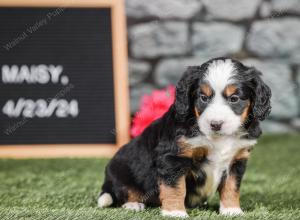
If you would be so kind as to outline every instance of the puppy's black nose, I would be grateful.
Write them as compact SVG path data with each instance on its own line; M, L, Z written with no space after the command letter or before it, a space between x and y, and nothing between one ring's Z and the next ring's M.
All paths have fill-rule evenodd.
M211 121L211 125L210 123L211 127L211 129L214 131L220 131L223 123L225 122L221 121Z

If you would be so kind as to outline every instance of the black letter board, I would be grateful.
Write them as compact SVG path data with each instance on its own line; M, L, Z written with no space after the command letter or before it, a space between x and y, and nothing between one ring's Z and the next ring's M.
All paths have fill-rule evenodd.
M15 156L19 157L36 156L83 156L110 155L115 151L115 147L123 144L128 141L129 112L128 107L126 44L125 35L125 22L122 1L85 1L73 0L67 1L51 0L40 3L28 0L24 1L5 1L0 3L0 70L1 74L0 83L0 146L0 156Z

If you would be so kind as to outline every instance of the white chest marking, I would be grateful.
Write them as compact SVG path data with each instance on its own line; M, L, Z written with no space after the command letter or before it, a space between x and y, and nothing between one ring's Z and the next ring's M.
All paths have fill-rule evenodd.
M200 136L194 138L186 139L187 142L196 148L197 147L204 146L208 148L208 156L207 154L208 163L203 166L203 168L206 174L206 180L205 185L198 189L197 190L199 194L203 196L208 197L212 196L216 191L222 177L224 171L228 173L230 165L236 154L242 149L248 148L256 144L256 140L252 140L240 139L236 137L220 137L216 139L210 140L204 137Z

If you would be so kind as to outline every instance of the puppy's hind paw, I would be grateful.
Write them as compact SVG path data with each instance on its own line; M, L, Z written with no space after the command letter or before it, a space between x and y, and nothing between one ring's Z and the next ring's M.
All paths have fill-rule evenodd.
M112 196L108 193L103 193L98 199L97 204L98 202L98 207L102 208L110 206L113 202Z
M145 205L143 203L133 202L128 202L124 204L123 203L122 208L135 211L141 211L145 209Z
M189 217L187 213L185 212L187 211L179 210L174 210L170 211L166 210L162 210L161 212L163 216L168 217L174 217L185 218Z

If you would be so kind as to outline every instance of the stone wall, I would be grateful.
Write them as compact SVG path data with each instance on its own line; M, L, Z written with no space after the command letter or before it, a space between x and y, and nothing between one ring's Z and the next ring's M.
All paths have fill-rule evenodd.
M213 57L226 56L236 58L249 65L253 65L263 72L263 76L273 93L272 103L273 109L268 121L263 123L263 128L268 131L275 132L286 132L299 131L300 125L300 88L300 0L151 0L126 0L126 6L128 22L129 56L130 61L129 65L131 94L131 109L132 113L136 112L141 95L149 93L156 88L162 88L170 84L176 84L185 68L190 65L198 65Z

